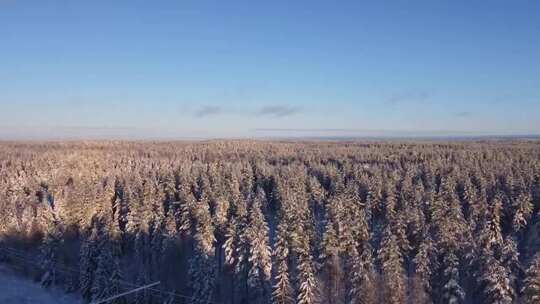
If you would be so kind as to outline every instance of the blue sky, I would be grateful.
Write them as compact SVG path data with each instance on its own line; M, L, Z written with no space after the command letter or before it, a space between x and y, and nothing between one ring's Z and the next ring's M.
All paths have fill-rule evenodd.
M399 134L403 135L472 134L540 134L540 1L484 1L219 1L48 1L0 0L0 137L128 137L132 138L243 137L304 135L310 136Z

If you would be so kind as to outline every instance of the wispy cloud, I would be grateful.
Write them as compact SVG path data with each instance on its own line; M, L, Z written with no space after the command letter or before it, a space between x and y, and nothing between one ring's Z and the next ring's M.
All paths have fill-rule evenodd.
M473 113L468 111L461 111L463 112L458 112L454 114L458 117L468 117L472 116Z
M301 112L301 108L292 106L282 105L271 105L260 108L256 113L256 114L260 116L265 116L284 117L293 115L297 114Z
M225 111L225 109L219 106L204 106L200 108L195 112L196 117L201 117L212 116L214 115L223 114Z
M532 94L517 92L507 92L505 93L499 93L495 95L491 98L490 103L495 104L505 104L517 102L537 102L537 101L540 97L540 95L536 95Z
M192 113L196 116L200 118L209 116L226 115L231 114L245 116L261 116L284 117L294 115L299 113L303 110L300 107L284 105L269 105L258 108L252 109L238 109L234 107L229 106L213 105L205 105L207 106L202 106Z
M421 102L425 101L429 98L429 94L425 92L410 92L408 93L394 94L389 97L386 101L386 103L391 104L397 104L409 102Z

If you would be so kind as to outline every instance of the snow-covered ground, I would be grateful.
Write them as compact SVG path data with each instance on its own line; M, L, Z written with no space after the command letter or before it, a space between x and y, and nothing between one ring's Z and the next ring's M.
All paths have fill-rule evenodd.
M15 273L5 265L0 264L0 303L5 304L78 304L82 302L75 297L76 296L66 294L59 290L51 289L45 289L38 284L26 278L20 276Z

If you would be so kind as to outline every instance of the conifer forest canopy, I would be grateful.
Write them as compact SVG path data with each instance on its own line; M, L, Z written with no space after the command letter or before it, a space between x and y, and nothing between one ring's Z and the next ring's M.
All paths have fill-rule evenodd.
M37 280L46 287L55 287L79 295L89 304L159 280L159 285L108 302L145 304L172 303L302 303L540 303L540 142L520 140L445 142L410 141L364 142L217 140L194 142L126 142L120 141L0 142L0 263L15 268L21 275Z

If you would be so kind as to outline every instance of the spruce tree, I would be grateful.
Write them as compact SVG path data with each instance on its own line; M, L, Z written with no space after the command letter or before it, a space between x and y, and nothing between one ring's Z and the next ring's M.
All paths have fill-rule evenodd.
M190 284L193 293L191 303L198 304L206 303L212 299L214 286L216 268L214 257L214 241L215 243L214 229L211 220L208 203L205 199L195 204L190 212L194 217L194 234L195 250L190 262L189 274L190 278Z
M56 215L52 209L50 209L45 213L48 218L46 219L47 225L46 229L47 229L40 248L41 254L41 268L43 272L41 279L41 284L47 287L52 285L56 285L61 278L58 270L59 256L61 248L63 244L62 226L60 222L56 217Z
M263 191L259 187L257 194L252 203L249 215L249 224L247 228L246 235L249 245L249 259L248 257L249 268L247 282L251 292L251 302L256 303L261 303L268 294L269 286L271 275L271 250L269 246L268 235L268 226L262 212L261 207L266 204L266 199Z
M290 252L289 247L290 246L289 233L285 219L282 217L277 229L277 233L274 254L274 260L276 264L276 267L272 297L272 304L290 304L294 303L294 299L293 290L289 274L289 256Z
M121 285L122 277L118 259L114 254L111 241L107 240L102 240L99 245L99 253L97 257L97 267L95 273L95 279L92 288L92 297L94 301L102 300L119 294L123 291ZM126 303L125 298L118 298L109 302L111 303L118 304L122 304Z
M523 284L522 292L525 303L540 303L540 254L535 255L526 271L525 278Z
M380 262L382 272L384 293L384 302L392 304L403 303L405 300L406 287L405 282L402 254L398 244L396 236L390 231L390 227L386 227L380 249L378 255Z

